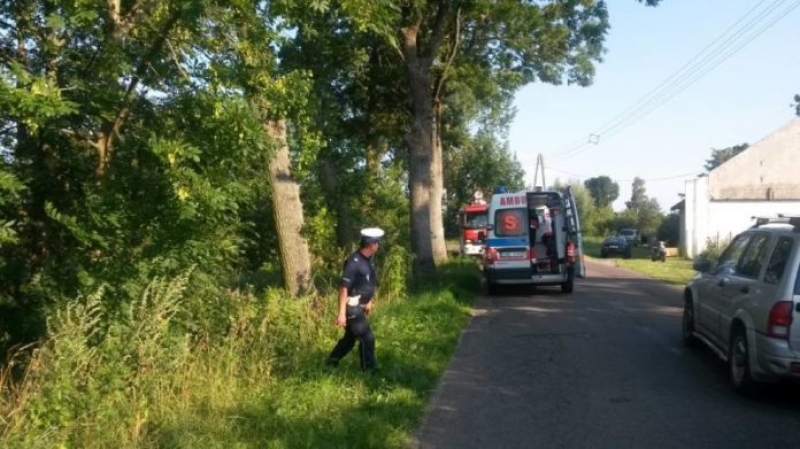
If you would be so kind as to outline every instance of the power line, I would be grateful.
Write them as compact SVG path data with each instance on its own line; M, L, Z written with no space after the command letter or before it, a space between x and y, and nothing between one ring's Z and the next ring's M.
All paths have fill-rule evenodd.
M773 3L729 37L730 32L746 19L763 4L768 0L761 0L757 5L746 13L727 29L680 68L638 101L601 127L599 132L604 133L622 123L644 105L655 101L672 87L680 82L703 66L710 59L704 58L711 49L711 56L722 48L725 48L737 39L745 29L753 26L754 22L762 19L764 15L775 9L782 0L773 0ZM725 37L726 39L720 48L712 48Z
M661 177L647 178L637 177L646 182L658 182L690 177L700 175L699 170L694 170L678 174ZM596 176L586 176L573 172L557 168L551 166L546 169L571 176L575 177L581 180L585 180ZM637 178L632 178L628 179L618 179L612 181L616 182L632 182Z
M708 73L713 70L780 20L785 17L800 5L799 0L770 19L754 33L747 35L743 41L739 39L760 24L764 19L775 11L786 0L775 0L738 29L732 33L730 32L743 22L762 6L768 0L762 0L696 55L642 98L607 122L595 133L582 143L572 145L562 152L553 156L556 160L563 160L577 155L588 149L589 145L598 143L600 137L608 138L618 133L665 104ZM724 42L707 55L708 51L724 38Z
M767 14L773 11L782 0L776 0L733 34L733 37L728 34L768 0L762 0L758 4L728 28L711 43L704 48L689 61L641 99L607 122L600 128L599 133L605 134L612 130L617 129L639 111L652 105L667 93L693 74L707 63L709 59L705 59L699 64L692 64L705 55L710 48L727 36L727 39L723 46L714 50L719 53L720 48L726 48L745 31ZM581 151L573 151L560 155L559 160L578 155ZM688 67L688 72L681 73Z
M752 33L736 46L729 49L732 45L737 45L733 40L718 50L725 52L706 60L692 72L686 74L666 91L665 96L661 102L652 101L648 104L644 104L637 110L630 113L627 118L627 122L620 122L604 131L605 138L609 138L642 119L665 104L670 100L684 91L689 87L712 71L754 40L800 5L800 0L778 15ZM737 35L737 38L745 34L749 29Z

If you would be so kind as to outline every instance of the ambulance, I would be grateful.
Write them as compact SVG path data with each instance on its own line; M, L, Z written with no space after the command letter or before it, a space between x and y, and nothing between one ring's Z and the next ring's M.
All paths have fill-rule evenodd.
M493 194L490 201L486 245L483 262L483 270L489 294L496 294L499 285L559 285L564 293L573 293L575 278L585 278L582 238L577 208L571 187L565 192L537 190Z

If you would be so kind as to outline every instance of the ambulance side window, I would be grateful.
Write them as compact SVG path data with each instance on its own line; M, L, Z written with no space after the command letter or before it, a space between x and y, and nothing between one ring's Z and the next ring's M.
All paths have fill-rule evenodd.
M527 231L526 208L515 208L511 209L503 209L496 211L495 218L495 235L499 237L505 237L526 235Z

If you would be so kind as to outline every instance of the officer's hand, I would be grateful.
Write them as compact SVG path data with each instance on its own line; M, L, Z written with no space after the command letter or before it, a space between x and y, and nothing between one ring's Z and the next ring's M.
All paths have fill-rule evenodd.
M346 315L344 314L339 314L337 317L336 324L337 326L342 327L346 326Z
M371 311L373 307L373 302L371 301L364 306L364 312L368 315Z

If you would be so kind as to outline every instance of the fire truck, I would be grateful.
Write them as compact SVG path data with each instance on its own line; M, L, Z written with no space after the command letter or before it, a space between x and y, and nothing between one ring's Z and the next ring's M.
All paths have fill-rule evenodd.
M488 212L489 206L483 198L482 193L478 191L474 194L472 202L464 206L460 209L458 217L459 223L460 247L460 253L464 255L474 255L478 256L483 255L486 241L488 221Z

